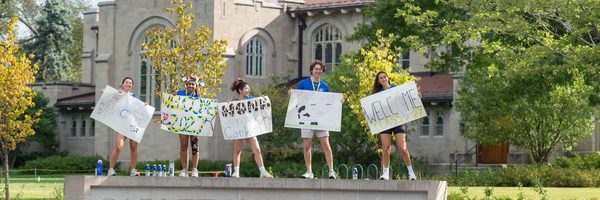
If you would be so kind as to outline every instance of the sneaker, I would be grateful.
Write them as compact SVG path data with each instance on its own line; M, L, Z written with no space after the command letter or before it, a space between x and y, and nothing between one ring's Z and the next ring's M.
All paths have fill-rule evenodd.
M239 173L237 170L236 172L232 173L231 176L233 178L240 178Z
M116 176L116 173L114 169L112 168L111 167L108 171L107 177L108 176Z
M131 169L130 176L140 176L140 175L137 171L136 169Z
M337 175L335 171L329 171L329 174L328 175L329 179L337 179Z
M180 177L187 177L187 173L188 175L187 170L188 169L182 169L179 174Z
M198 177L199 172L198 171L195 167L192 171L192 175L190 176L194 177Z
M382 180L389 180L389 174L385 174L381 175L379 179Z
M260 176L260 178L274 178L272 175L267 172L263 173L261 173Z
M417 179L414 173L409 173L409 180L413 181L417 181L415 180Z
M302 178L309 179L313 179L314 177L313 173L311 171L307 171L306 173L301 176Z

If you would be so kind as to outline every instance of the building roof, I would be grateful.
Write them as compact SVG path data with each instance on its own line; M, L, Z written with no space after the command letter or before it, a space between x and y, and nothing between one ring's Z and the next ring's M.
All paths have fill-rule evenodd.
M310 11L323 10L341 8L346 8L361 7L367 4L373 3L377 0L305 0L305 1L304 5L300 5L296 7L290 9L291 12L303 12Z
M425 102L451 102L453 99L453 75L445 73L425 72L420 73L414 73L413 75L419 78L417 84L422 95L422 100Z
M95 92L89 92L91 93L87 93L68 97L57 99L55 106L61 108L73 107L77 106L82 107L93 107L95 104Z

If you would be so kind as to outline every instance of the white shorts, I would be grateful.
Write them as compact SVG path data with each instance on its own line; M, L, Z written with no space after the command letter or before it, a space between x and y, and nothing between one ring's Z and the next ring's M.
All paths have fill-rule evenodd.
M301 129L301 137L304 138L313 138L313 134L314 136L316 134L318 138L324 137L328 137L329 135L329 131L325 130L321 130L305 129Z

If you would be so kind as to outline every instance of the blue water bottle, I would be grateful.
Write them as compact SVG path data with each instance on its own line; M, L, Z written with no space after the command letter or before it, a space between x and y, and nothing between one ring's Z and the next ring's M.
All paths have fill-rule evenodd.
M353 180L357 180L358 178L358 171L356 167L355 166L352 170L352 178Z
M158 176L157 167L155 163L152 168L153 170L153 176Z
M148 163L145 168L145 176L150 176L150 166Z
M231 163L227 163L229 164L226 164L224 174L225 177L231 177L232 174L231 171L232 164Z
M101 159L99 159L96 164L96 176L103 176L103 164Z
M167 170L166 165L163 164L162 167L162 176L167 176Z

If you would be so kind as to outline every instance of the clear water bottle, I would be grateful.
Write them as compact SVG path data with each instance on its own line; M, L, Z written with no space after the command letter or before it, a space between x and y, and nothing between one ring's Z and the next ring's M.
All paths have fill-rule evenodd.
M174 161L170 161L169 164L169 176L173 177L174 175Z
M151 175L150 172L150 166L148 163L145 168L145 176L150 176Z
M356 167L355 166L352 170L352 178L353 180L357 180L358 178L358 171Z
M167 170L166 165L162 165L162 176L167 176Z
M158 173L156 164L154 164L152 168L153 174L152 176L158 176Z
M103 176L103 164L101 159L99 159L96 164L96 176Z

